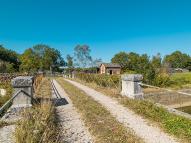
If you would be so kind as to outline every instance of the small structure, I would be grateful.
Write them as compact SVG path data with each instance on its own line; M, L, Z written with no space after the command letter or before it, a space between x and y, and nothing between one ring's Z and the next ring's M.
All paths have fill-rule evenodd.
M122 89L121 94L124 96L126 96L133 99L141 99L143 98L143 94L142 89L140 85L141 82L143 78L143 76L139 74L124 74L126 75L122 75Z
M33 77L29 76L21 76L14 78L12 81L12 85L14 89L14 93L18 93L18 95L13 99L13 103L12 107L16 107L14 106L21 107L28 107L32 106L33 92L34 92L33 89Z
M121 66L119 64L109 63L102 63L100 66L100 74L110 74L108 75L120 74L121 72Z

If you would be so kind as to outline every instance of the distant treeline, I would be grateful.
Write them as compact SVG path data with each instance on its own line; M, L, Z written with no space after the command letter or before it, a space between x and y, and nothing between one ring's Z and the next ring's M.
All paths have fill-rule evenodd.
M171 54L164 56L164 58L161 57L160 53L150 58L147 54L142 54L142 55L132 52L128 53L124 52L117 53L112 59L112 63L117 63L121 65L123 74L124 73L138 73L143 74L144 78L144 82L154 85L165 86L171 84L169 78L169 74L172 69L179 68L186 69L190 71L191 69L191 57L187 54L183 53L179 51L176 51Z
M164 56L164 58L161 57L160 53L159 53L151 58L146 54L139 55L139 54L132 52L128 53L124 52L117 53L112 59L111 61L114 63L116 63L120 64L124 72L126 70L138 71L138 72L143 70L144 69L150 67L148 66L152 66L154 68L168 67L169 68L181 68L191 70L191 57L187 54L183 53L179 51L176 51L172 53L172 54Z

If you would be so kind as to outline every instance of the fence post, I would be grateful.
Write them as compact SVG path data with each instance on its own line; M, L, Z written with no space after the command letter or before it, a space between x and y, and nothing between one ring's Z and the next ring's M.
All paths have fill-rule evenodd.
M142 87L141 87L139 83L142 81L143 77L142 75L138 74L125 74L121 76L122 82L122 89L121 94L124 96L126 96L130 98L137 99L142 99L143 97Z
M13 79L12 80L12 85L14 89L14 93L18 92L18 91L22 90L24 92L20 92L17 97L14 98L13 101L12 107L28 107L32 106L32 100L34 91L33 87L33 83L34 81L32 76L21 76L17 77Z

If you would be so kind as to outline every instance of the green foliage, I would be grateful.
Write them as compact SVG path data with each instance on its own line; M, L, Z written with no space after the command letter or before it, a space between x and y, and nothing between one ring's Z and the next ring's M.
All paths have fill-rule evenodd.
M66 58L67 60L67 64L68 68L73 68L73 57L72 57L69 55L68 54Z
M15 52L11 50L9 50L5 48L1 45L0 46L0 72L13 72L18 71L20 63L18 59L18 54Z
M171 83L170 86L173 87L179 87L177 88L185 86L189 84L191 84L191 73L175 73L171 75L170 78Z
M166 63L171 64L169 65L173 68L188 68L189 65L190 67L191 60L190 56L186 54L180 52L180 51L176 51L171 54L166 56L165 57L163 62Z
M155 68L161 68L162 60L160 53L156 54L158 55L152 57L151 61L151 65Z
M74 49L74 53L76 65L80 67L84 67L83 68L90 66L88 65L91 65L92 61L92 57L90 55L91 50L90 50L89 46L85 45L77 45Z
M39 70L49 70L51 68L58 70L59 67L64 65L65 63L61 56L60 52L57 50L46 45L36 45L32 48L26 49L24 53L21 55L20 59L22 63L21 62L20 70L23 71L31 72L35 72Z
M127 53L125 52L121 52L119 53L115 54L117 55L113 55L115 56L111 59L112 63L117 63L121 65L119 66L121 66L123 71L124 71L128 68L128 64L129 58Z
M83 73L80 73L76 74L76 77L83 81L87 82L88 83L94 83L102 87L119 87L120 81L120 76L116 75L112 75L96 74L89 74Z
M40 58L38 56L33 50L34 49L28 48L30 49L26 49L22 55L20 57L21 62L22 62L20 66L20 70L22 71L33 72L37 71L40 67L40 61L39 63Z
M170 76L166 73L159 73L155 76L154 81L154 83L153 83L155 86L166 87L171 85L172 81L170 80Z

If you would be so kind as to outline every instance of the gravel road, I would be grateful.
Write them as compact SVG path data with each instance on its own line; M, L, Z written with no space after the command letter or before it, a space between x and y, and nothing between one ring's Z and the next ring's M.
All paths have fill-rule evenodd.
M14 143L15 142L13 138L13 133L15 129L15 125L11 125L7 126L0 128L0 143Z
M62 98L59 98L58 106L56 108L56 112L58 116L59 120L59 124L61 125L60 130L61 128L61 140L65 143L93 143L93 140L88 130L81 119L79 114L73 105L72 102L67 95L63 88L59 85L57 81L53 80L53 82L57 90ZM56 98L54 94L53 98Z
M144 119L140 116L134 113L134 112L118 103L118 101L107 96L93 89L83 85L77 82L66 79L65 80L69 82L78 88L84 91L87 95L92 97L95 100L104 106L119 122L125 124L123 125L134 130L135 134L143 139L147 143L176 143L178 142L177 139L176 139L171 136L167 134L162 131L158 127L151 125Z

